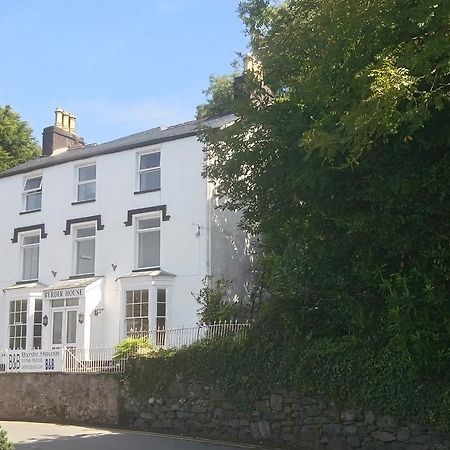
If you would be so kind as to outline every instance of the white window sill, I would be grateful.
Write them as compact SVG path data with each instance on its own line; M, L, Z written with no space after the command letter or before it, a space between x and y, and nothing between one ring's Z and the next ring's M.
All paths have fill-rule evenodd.
M41 208L37 209L24 211L19 212L19 215L23 215L32 213L41 211Z

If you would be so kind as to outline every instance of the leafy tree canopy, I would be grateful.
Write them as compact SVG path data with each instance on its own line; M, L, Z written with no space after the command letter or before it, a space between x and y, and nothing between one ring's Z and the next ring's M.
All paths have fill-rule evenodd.
M39 147L32 135L32 131L28 124L22 120L19 114L13 111L10 106L0 107L0 171L5 170L16 165L24 162L39 155Z
M226 113L229 113L233 111L233 76L231 75L218 76L212 75L210 78L210 84L207 89L203 91L207 99L207 103L197 107L197 118L200 119Z
M248 0L241 3L240 12L251 39L252 49L264 68L264 84L249 72L245 76L248 95L234 100L232 107L238 118L233 125L220 130L202 130L202 138L206 144L210 162L205 170L210 179L221 182L217 190L229 208L243 211L245 228L264 235L263 282L272 295L271 313L286 327L307 337L354 338L381 345L393 344L404 354L414 370L443 374L450 369L450 151L450 30L450 3L446 0L378 0L362 2L354 0L290 0L284 1Z

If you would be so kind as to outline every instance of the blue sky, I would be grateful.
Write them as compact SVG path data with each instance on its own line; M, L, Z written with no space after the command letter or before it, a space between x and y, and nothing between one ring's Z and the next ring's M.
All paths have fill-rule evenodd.
M237 52L247 52L247 41L237 11L239 0L0 0L0 105L10 104L33 128L35 137L40 141L43 127L54 124L54 108L60 107L77 115L77 131L88 143L102 142L160 125L164 126L193 119L196 105L205 101L201 91L207 87L209 75L229 73Z

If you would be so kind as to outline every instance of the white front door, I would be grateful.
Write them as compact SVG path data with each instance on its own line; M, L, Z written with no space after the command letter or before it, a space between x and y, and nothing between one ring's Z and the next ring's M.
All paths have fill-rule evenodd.
M53 300L52 309L52 347L70 346L75 348L77 340L77 323L78 311L76 307L78 304L78 299L63 299L59 300Z

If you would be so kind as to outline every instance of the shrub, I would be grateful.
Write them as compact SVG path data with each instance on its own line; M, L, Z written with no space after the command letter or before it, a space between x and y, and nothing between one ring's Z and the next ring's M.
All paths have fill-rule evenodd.
M202 281L203 287L198 294L191 293L200 305L198 312L202 324L211 324L215 322L228 321L232 319L233 310L232 305L227 299L227 290L230 282L224 278L216 279L212 276L206 276Z
M130 358L138 356L146 357L156 352L154 347L149 338L145 337L127 337L120 343L115 346L115 350L113 358L117 360L125 358Z
M378 413L393 415L418 423L425 422L444 430L450 430L450 377L439 377L439 382L416 371L408 355L398 350L395 346L381 342L359 342L348 337L337 339L326 338L313 340L295 333L272 328L266 323L256 323L244 339L236 340L231 337L215 340L206 340L181 350L162 351L154 358L134 358L123 375L132 395L137 397L166 392L171 383L181 380L196 380L207 385L212 383L224 392L231 402L244 409L252 407L253 402L274 389L281 388L295 391L302 395L316 395L333 402L340 407L359 407L373 410Z
M14 450L14 445L8 440L6 431L0 428L0 450Z

